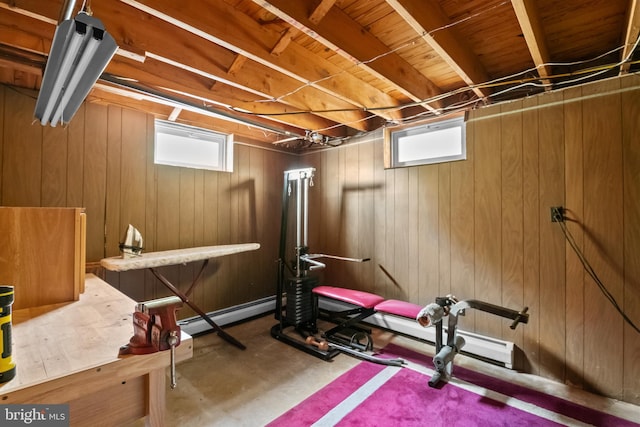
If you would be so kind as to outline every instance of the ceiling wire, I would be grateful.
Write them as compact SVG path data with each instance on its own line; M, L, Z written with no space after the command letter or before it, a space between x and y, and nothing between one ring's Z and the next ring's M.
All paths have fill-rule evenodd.
M271 117L284 115L307 114L314 114L363 111L373 112L387 110L400 110L425 104L430 103L477 89L514 85L506 89L481 98L475 96L470 100L455 104L433 111L426 111L407 118L402 119L401 123L435 115L460 110L483 103L487 103L489 99L528 87L541 88L571 84L598 76L629 61L638 44L640 37L639 36L627 57L615 64L547 76L546 79L555 79L583 74L592 73L578 78L555 83L538 83L542 78L538 76L520 78L516 77L536 72L539 68L547 66L562 66L569 67L589 63L605 57L623 49L625 45L617 47L588 60L565 62L548 62L532 68L488 81L483 83L462 87L430 98L401 105L374 107L360 107L336 109L314 110L300 110L295 112L277 113L266 113L254 112L249 114ZM308 82L288 93L275 98L257 100L252 102L277 102L296 93L304 88L332 78L362 64L368 64L407 47L413 45L426 34L421 34L413 38L402 45L367 60L359 62L332 75L313 81ZM460 24L478 16L482 15L509 3L511 3L507 0L425 33L429 35ZM314 132L321 132L345 125L351 125L368 120L377 116L372 114L365 118L339 124L321 129L314 130ZM633 65L639 61L629 62ZM234 107L229 108L235 111Z
M362 65L367 65L380 59L406 48L414 45L420 40L427 35L431 36L435 33L455 26L482 15L502 6L511 3L511 0L506 0L498 4L488 7L468 16L416 36L399 46L366 60L356 62L350 66L328 76L315 80L307 82L289 92L275 98L267 99L263 99L252 101L257 103L264 102L281 102L281 100L294 94L307 87L316 85L322 82L338 76Z
M486 103L489 99L504 95L510 92L528 87L543 88L562 85L569 85L598 76L618 67L625 63L636 64L640 61L629 61L640 42L640 35L636 40L627 57L615 63L564 73L547 76L546 79L555 79L585 74L586 75L555 83L536 83L542 79L538 76L516 79L516 77L536 71L540 67L549 66L573 66L585 64L603 58L624 48L624 46L617 47L588 60L575 61L563 63L559 62L548 63L509 75L491 80L487 82L460 88L423 100L400 105L367 108L365 111L371 111L395 109L400 110L443 99L479 88L499 87L509 85L513 85L501 91L495 92L483 98L476 98L439 109L435 112L427 111L402 119L403 124L417 119L421 119L439 114L455 112L480 103ZM272 116L298 114L311 114L352 111L362 111L361 107L349 109L303 110L295 112L281 113L250 113L255 115ZM371 116L351 122L338 124L334 126L315 130L317 133L345 125L355 124L375 117Z

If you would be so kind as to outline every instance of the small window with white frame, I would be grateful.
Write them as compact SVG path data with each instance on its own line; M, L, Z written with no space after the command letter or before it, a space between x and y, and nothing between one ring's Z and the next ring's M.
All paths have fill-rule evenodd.
M233 172L233 135L216 132L209 130L162 120L155 120L155 129L154 162L158 164L218 171Z
M464 115L457 116L423 123L385 129L385 168L394 168L429 164L462 160L466 159L466 138Z

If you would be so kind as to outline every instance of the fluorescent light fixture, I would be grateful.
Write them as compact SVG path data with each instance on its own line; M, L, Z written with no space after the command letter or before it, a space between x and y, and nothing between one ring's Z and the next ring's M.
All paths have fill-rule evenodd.
M93 86L104 70L118 48L113 37L106 32L101 21L81 11L75 18L62 21L57 27L55 32L34 114L44 127L49 123L53 128L58 124L67 124L73 117Z

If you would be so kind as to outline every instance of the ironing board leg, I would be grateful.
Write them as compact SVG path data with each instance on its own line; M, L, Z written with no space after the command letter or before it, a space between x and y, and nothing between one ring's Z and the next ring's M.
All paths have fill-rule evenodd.
M185 293L185 295L190 296L193 289L196 285L201 276L209 262L210 261L206 258L203 262L201 267L199 271L188 290Z
M160 281L178 297L198 314L215 330L216 330L219 336L242 350L247 349L244 345L223 330L214 322L213 322L209 316L197 306L189 300L188 296L182 292L160 273L155 268L151 267L149 269L154 275Z

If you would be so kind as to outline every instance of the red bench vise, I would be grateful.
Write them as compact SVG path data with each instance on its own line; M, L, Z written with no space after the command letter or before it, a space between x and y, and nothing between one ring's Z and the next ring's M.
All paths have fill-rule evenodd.
M134 354L138 355L151 353L170 349L180 344L180 328L177 324L176 317L176 313L183 305L182 300L174 295L169 297L138 303L133 314L134 335L127 344L121 347L118 355Z
M171 350L171 388L176 388L175 359L175 349L180 343L181 331L176 319L176 312L184 304L178 296L171 296L137 304L133 316L134 334L129 343L119 348L119 356L130 354L139 355L152 353L165 350Z

